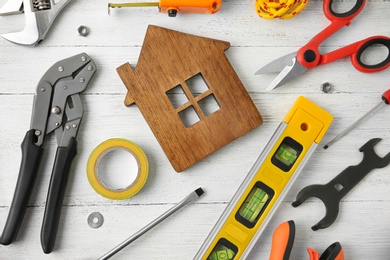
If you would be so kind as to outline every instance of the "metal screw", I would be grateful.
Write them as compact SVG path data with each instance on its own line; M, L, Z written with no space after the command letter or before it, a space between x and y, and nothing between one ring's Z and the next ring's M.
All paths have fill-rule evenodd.
M45 88L41 88L40 90L41 92L45 92L47 90Z
M81 59L84 63L86 60L87 60L85 56L82 56Z
M41 135L41 131L37 130L36 129L35 134L36 136L40 136Z
M58 114L62 111L61 110L58 106L54 107L53 107L51 111L53 114Z
M72 126L73 128L77 128L77 124L73 124Z
M330 83L326 82L321 85L321 90L325 93L330 93L332 91L333 87Z
M66 86L64 86L63 89L65 90L69 87Z
M88 70L91 71L93 70L93 67L92 66L88 66Z
M56 121L55 126L59 126L61 124L57 122Z
M67 124L65 128L68 130L70 129L70 126L68 125Z
M58 71L61 72L65 71L64 70L64 69L61 65L59 68L58 66Z
M80 83L84 83L85 81L85 79L84 78L80 78L79 81Z

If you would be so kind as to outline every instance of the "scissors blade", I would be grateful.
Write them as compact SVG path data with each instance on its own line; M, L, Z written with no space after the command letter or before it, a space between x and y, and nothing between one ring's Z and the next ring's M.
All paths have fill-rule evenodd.
M292 59L295 57L297 53L295 52L288 54L281 57L271 62L264 66L255 73L255 75L265 74L278 73L282 71L287 65L291 65L292 63Z
M292 64L290 65L285 66L275 79L271 83L265 90L269 91L281 86L290 81L301 75L308 70L308 69L304 67L298 62L296 57L295 56L292 60Z

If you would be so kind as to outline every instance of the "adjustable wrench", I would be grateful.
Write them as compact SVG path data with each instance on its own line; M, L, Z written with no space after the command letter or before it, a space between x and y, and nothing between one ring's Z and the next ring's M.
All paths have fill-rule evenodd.
M18 44L25 45L38 45L45 37L57 16L62 10L71 0L9 0L0 10L0 15L8 15L21 13L24 11L26 22L25 27L22 31L4 34L0 35L5 39Z

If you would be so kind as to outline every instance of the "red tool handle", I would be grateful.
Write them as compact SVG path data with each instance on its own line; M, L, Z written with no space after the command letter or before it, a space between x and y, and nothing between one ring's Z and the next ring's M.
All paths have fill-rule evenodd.
M388 90L387 91L383 93L382 98L382 99L386 104L390 104L390 89Z
M329 53L320 56L320 61L318 65L325 64L332 62L336 60L347 56L351 56L351 61L354 67L359 71L367 73L377 72L385 69L390 66L390 38L383 36L374 36L363 40L344 47ZM366 64L362 59L362 55L366 49L374 45L382 45L386 47L388 51L387 57L380 62L376 64Z
M318 49L320 44L340 29L345 26L349 26L350 22L354 17L360 13L364 6L366 1L364 0L357 0L355 6L350 10L346 12L342 13L338 13L333 10L332 7L333 0L324 0L323 6L323 10L326 17L331 21L330 25L315 36L304 46L298 50L297 57L300 64L309 69L315 67L320 63L321 55ZM349 55L347 54L342 57Z
M361 12L364 7L366 0L357 0L355 5L348 11L343 13L339 13L335 12L332 8L333 0L324 0L323 3L323 11L328 20L332 21L332 22L336 20L341 20L345 21L347 26L349 25L351 20Z

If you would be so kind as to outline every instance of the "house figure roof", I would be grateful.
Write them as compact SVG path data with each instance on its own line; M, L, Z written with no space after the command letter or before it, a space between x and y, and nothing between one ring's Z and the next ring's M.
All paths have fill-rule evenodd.
M128 62L117 69L117 70L128 91L125 100L126 106L136 103L160 144L175 170L182 171L204 158L218 149L258 126L262 123L262 117L244 87L224 53L231 45L227 42L196 36L150 25L147 31L137 66L134 70ZM177 98L182 99L186 100L178 104ZM197 89L197 85L204 85L201 90Z

